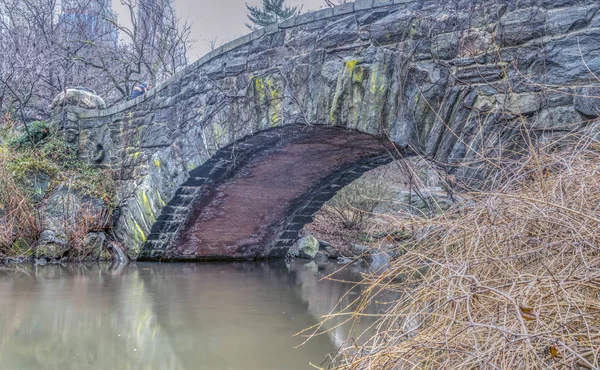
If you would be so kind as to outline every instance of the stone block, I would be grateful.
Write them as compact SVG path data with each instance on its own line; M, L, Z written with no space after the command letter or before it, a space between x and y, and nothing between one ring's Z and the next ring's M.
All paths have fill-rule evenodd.
M210 61L212 57L210 52L206 54L202 56L202 57L192 64L192 67L195 68L199 67L205 64Z
M270 35L279 32L279 25L277 24L273 24L263 28L265 32L265 35Z
M265 28L262 28L255 31L250 34L249 35L250 40L253 41L258 39L262 37L266 34Z
M384 45L402 41L408 36L411 25L411 21L413 17L413 13L406 11L397 11L399 12L392 13L376 21L371 25L371 29L370 31L372 40L377 44Z
M534 129L541 130L554 130L571 131L581 126L585 119L574 110L573 106L564 106L560 107L547 109L543 109L535 119L532 126Z
M285 20L279 23L279 28L290 28L295 26L296 24L296 18L298 17L294 17Z
M520 44L533 39L541 37L545 34L546 28L546 10L539 8L533 7L510 12L504 15L500 20L500 29L499 38L503 45L511 45Z
M574 109L584 115L588 117L600 117L600 87L584 87L575 89L574 104Z
M597 6L589 7L568 7L556 10L552 10L547 13L547 18L546 22L547 28L547 33L550 35L555 35L564 34L570 31L574 31L587 25L593 14L595 14L598 8Z
M319 48L334 48L340 45L346 45L352 43L358 39L358 27L354 15L349 15L339 20L328 25L321 33L317 41Z
M350 2L352 3L347 3L336 6L333 9L333 14L334 16L346 14L354 12L354 3Z
M233 50L242 46L250 42L250 35L248 34L246 35L231 41L227 43L222 46L223 53Z
M236 75L241 73L245 71L246 70L247 62L247 58L243 57L239 57L241 58L237 58L230 60L228 60L223 71L224 71L225 74L230 75Z
M535 113L540 110L541 104L541 98L539 94L535 93L523 93L519 94L505 95L503 104L505 109L512 114L519 115L523 115L527 116ZM502 101L499 98L498 101Z
M365 10L373 8L373 0L357 0L354 4L354 10L357 11L361 10Z
M377 7L390 6L394 4L394 1L392 0L373 0L373 7L375 8Z

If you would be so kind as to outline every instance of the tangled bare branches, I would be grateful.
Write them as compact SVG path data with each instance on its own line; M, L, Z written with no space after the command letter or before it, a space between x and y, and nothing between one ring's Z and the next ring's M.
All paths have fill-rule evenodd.
M512 174L507 182L490 192L469 194L459 207L434 219L412 220L422 233L420 238L397 245L399 256L384 273L368 277L369 290L350 307L343 308L341 313L358 320L366 303L384 291L393 291L401 295L380 318L361 346L350 345L338 356L336 364L341 369L444 368L536 369L541 368L595 369L600 367L600 211L600 144L587 135L561 148L553 144L520 161L518 171L511 167Z

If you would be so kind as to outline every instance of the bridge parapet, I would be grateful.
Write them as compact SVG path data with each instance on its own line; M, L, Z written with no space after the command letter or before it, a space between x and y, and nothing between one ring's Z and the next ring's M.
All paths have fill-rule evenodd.
M523 1L461 0L450 2L439 0L361 0L303 15L257 31L219 47L181 71L148 94L111 108L80 111L75 117L79 129L78 144L82 154L114 169L119 182L123 209L117 232L136 255L164 206L188 178L190 171L207 161L220 149L244 137L269 128L294 123L336 125L376 135L387 135L400 146L410 145L441 163L449 163L448 169L464 179L485 175L481 153L506 147L504 143L518 141L523 124L539 138L547 138L582 128L600 114L598 82L589 71L600 71L600 5L584 0L535 0ZM468 161L469 166L453 167Z

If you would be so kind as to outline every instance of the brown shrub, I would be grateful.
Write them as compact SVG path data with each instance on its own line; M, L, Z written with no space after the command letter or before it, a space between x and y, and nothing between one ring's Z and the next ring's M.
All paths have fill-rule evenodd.
M29 250L40 232L40 224L35 209L28 203L26 195L21 187L16 184L14 178L7 170L3 163L6 159L6 154L0 151L0 255L19 255Z
M351 343L337 355L335 364L341 369L478 368L512 369L561 368L598 369L600 363L600 145L589 138L560 147L552 145L516 162L492 191L463 194L461 205L433 219L413 219L413 226L419 230L420 237L397 246L400 257L395 259L384 273L367 277L368 290L349 307L342 308L336 319L343 315L359 320L369 302L386 290L402 294L379 319L360 346Z

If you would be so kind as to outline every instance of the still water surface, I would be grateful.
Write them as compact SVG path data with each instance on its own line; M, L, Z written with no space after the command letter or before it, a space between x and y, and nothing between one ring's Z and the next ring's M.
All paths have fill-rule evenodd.
M245 369L311 369L310 363L326 366L327 354L334 353L339 345L348 338L348 329L343 327L317 337L298 347L306 338L293 335L317 323L321 315L328 313L338 302L354 299L360 287L346 295L352 284L321 279L338 269L340 265L295 262L287 267L283 261L217 264L137 264L114 270L108 265L80 265L35 267L27 266L0 268L0 362L2 369L161 369ZM339 279L357 281L366 267L350 266L335 275Z

